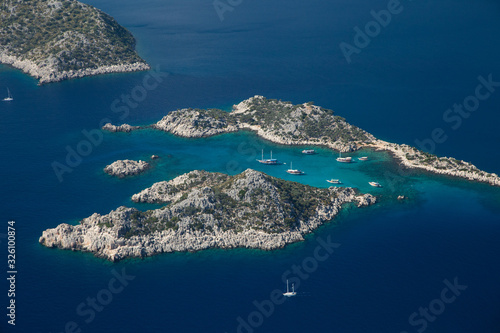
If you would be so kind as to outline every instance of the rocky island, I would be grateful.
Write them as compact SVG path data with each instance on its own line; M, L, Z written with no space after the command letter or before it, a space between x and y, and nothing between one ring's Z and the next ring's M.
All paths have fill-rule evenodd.
M4 2L0 6L0 62L20 69L31 76L39 80L40 84L93 75L108 73L138 71L150 69L149 65L139 57L135 50L135 40L131 33L116 22L112 17L93 7L74 0L37 0L27 1L16 0Z
M254 132L260 137L275 143L287 145L316 145L325 146L341 152L351 152L364 148L389 151L407 168L417 168L439 174L459 177L474 181L483 182L500 187L500 176L482 171L470 163L452 158L436 156L419 150L408 145L391 143L377 139L371 134L349 123L343 118L337 115L331 110L316 106L312 102L296 105L291 103L273 99L268 99L262 96L255 96L234 106L231 112L215 109L183 109L170 112L159 121L149 126L135 127L126 124L119 126L108 124L102 129L109 130L116 128L122 128L127 131L151 128L168 132L181 137L194 138L205 137L242 130L250 130Z
M109 165L104 168L104 172L112 176L117 176L115 177L123 178L127 176L131 176L139 174L149 169L151 166L150 164L142 160L138 161L130 160L118 160Z
M134 201L166 204L161 208L142 212L134 208L120 207L106 215L95 214L82 220L79 225L61 224L53 229L45 230L38 241L47 247L92 252L97 256L113 261L135 257L144 257L166 252L183 251L194 251L211 248L235 248L240 247L270 250L280 248L290 243L304 240L304 236L328 221L334 218L344 204L354 203L359 207L373 204L377 199L369 194L362 194L353 188L332 187L328 189L322 189L279 179L251 169L248 169L240 174L233 176L196 170L167 181L157 183L132 197Z
M141 128L140 126L131 126L127 124L123 124L119 126L113 125L111 123L107 123L101 128L104 130L111 132L123 132L127 133Z

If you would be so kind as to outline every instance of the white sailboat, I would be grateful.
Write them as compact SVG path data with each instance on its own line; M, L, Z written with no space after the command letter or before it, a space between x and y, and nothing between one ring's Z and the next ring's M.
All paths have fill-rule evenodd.
M269 159L264 159L264 154L262 149L262 158L260 160L256 160L260 163L270 165L275 165L279 164L279 161L277 159L273 159L272 156L272 150L271 153L271 158Z
M351 163L352 159L352 157L341 157L341 153L339 150L339 157L335 159L339 162L344 163Z
M289 168L286 172L293 175L300 175L304 174L304 172L300 170L296 169L293 169L293 165L291 161L290 166L290 170Z
M8 97L6 97L2 100L5 101L13 101L13 98L11 93L10 92L9 88L7 88L8 93Z
M287 281L287 292L282 294L286 297L289 297L296 296L296 292L294 290L294 284L292 284L292 292L289 291L288 278Z

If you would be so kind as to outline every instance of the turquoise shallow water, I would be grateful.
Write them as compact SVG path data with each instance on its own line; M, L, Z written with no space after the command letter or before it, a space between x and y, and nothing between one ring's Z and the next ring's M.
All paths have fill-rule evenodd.
M113 74L38 87L34 80L11 68L0 66L0 91L8 85L16 102L0 105L0 234L10 218L16 221L18 274L16 295L18 320L15 328L0 320L1 332L64 332L73 321L82 332L238 332L239 318L246 322L259 319L254 301L261 305L274 289L284 289L283 274L309 260L322 238L340 244L330 256L300 280L299 296L276 307L270 316L262 315L262 323L239 332L403 332L416 332L424 326L409 324L408 317L440 296L446 278L468 287L429 324L424 332L499 332L500 297L498 259L500 252L500 189L421 172L406 173L390 185L391 176L400 170L386 153L363 151L352 156L369 155L370 161L342 165L335 162L336 153L320 147L316 156L301 155L302 147L285 147L260 140L250 133L236 133L196 140L177 138L165 133L146 130L127 134L103 133L103 141L59 182L50 164L66 160L67 147L74 148L85 138L81 131L96 129L105 117L115 123L147 124L158 121L167 111L183 107L220 107L228 110L231 105L256 94L300 103L312 100L383 139L408 144L426 137L435 127L442 127L450 138L436 147L438 154L465 159L490 172L499 173L498 131L500 96L495 93L455 131L441 119L444 111L473 92L479 75L500 76L500 49L494 38L500 33L498 3L491 1L408 2L400 15L348 66L338 48L338 42L352 40L352 28L370 20L370 11L385 8L387 1L284 2L280 0L244 2L220 22L210 2L170 0L145 2L96 0L88 2L110 13L137 36L140 55L169 75L124 119L110 107L115 100L141 83L146 73ZM379 195L379 204L364 209L351 207L303 241L272 252L239 249L170 254L112 264L87 254L47 249L37 243L42 231L63 222L75 223L95 212L104 214L121 205L132 205L131 195L155 183L194 169L233 173L253 168L281 178L321 187L329 186L325 179L340 178L345 184ZM120 180L107 176L101 169L118 158L145 159L154 153L161 156L152 170L138 177ZM79 305L99 296L121 269L135 277L91 318L78 312ZM261 149L288 164L274 167L257 164ZM297 178L284 173L291 161L295 167L307 173ZM376 180L385 186L376 190L366 183ZM6 251L6 241L0 236L0 251ZM411 199L401 202L395 198L402 193ZM296 279L300 274L291 272L289 278ZM145 210L155 206L137 205ZM7 291L6 280L0 287Z

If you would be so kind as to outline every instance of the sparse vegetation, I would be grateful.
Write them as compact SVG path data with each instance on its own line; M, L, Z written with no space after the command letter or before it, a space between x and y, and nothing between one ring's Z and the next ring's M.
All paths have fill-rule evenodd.
M181 225L193 231L206 230L214 231L218 229L223 231L232 230L239 232L250 229L259 230L268 233L278 233L288 231L296 231L302 223L306 223L317 215L317 210L334 204L334 200L337 196L337 192L327 189L316 188L298 183L283 180L259 173L258 178L248 182L245 173L233 176L203 171L187 174L187 181L176 186L182 193L179 200L173 204L167 205L165 209L175 213L173 217L159 219L150 211L145 212L135 211L129 215L131 230L126 234L130 237L157 230L173 229L177 230ZM203 191L196 193L191 192L198 189Z
M76 71L82 69L94 69L102 66L106 66L138 63L145 63L135 51L135 40L131 33L120 25L109 15L93 7L74 0L34 0L28 1L12 0L3 2L0 6L0 52L24 60L31 60L38 65L52 66L54 71Z
M158 128L168 130L176 130L170 127L175 118L177 124L182 123L184 128L191 127L192 133L187 134L188 138L193 133L197 136L207 136L257 125L269 134L298 144L305 140L324 144L335 143L344 146L357 143L370 142L375 139L372 135L355 126L348 124L344 118L336 115L330 110L315 106L311 102L304 104L293 105L292 103L257 96L243 102L246 108L237 112L226 112L222 110L214 109L203 110L199 109L184 109L172 112L156 124ZM178 118L184 120L179 123Z

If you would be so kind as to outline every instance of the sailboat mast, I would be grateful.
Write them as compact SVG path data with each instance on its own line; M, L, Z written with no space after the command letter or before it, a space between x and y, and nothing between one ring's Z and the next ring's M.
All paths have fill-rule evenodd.
M270 158L272 161L272 151L271 149Z
M287 281L287 294L289 291L288 278Z

